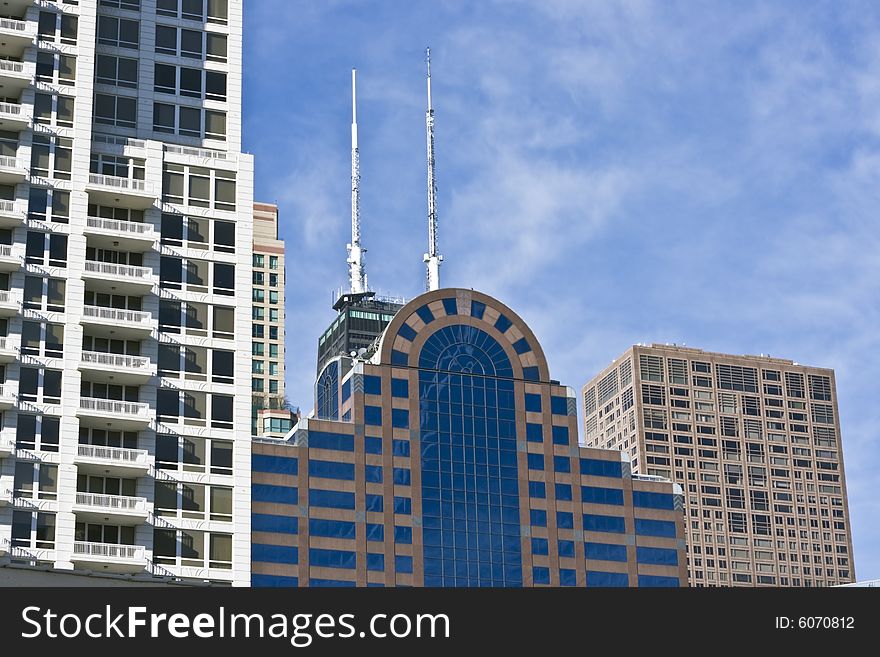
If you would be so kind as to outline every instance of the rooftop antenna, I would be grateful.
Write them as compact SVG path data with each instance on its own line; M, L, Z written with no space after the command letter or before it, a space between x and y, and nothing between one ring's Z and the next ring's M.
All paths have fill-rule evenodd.
M356 69L352 69L352 113L351 136L352 147L351 156L351 243L347 245L350 287L351 294L360 294L367 291L367 280L363 258L366 249L361 247L360 234L360 222L359 189L360 184L358 138L356 108Z
M428 251L423 258L427 268L427 291L439 290L439 268L444 257L438 253L437 238L436 191L434 146L434 113L432 105L431 92L430 49L429 46L426 50L427 78L427 100L426 123L427 157L428 224Z

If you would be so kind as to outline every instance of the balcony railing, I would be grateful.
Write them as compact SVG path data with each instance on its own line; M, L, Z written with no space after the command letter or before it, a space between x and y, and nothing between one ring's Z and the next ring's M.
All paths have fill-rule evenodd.
M10 245L0 244L0 257L12 257L12 246Z
M15 204L13 200L0 200L0 212L8 214L15 213L16 211Z
M96 445L82 444L78 444L78 456L87 459L106 461L112 462L121 465L141 465L146 466L148 453L146 450L113 447Z
M0 304L7 304L15 302L12 297L11 292L7 290L0 290Z
M5 114L18 116L22 116L22 107L20 104L4 102L0 102L0 114Z
M110 367L121 368L129 370L141 371L149 369L150 361L147 357L117 354L102 352L82 351L82 362L87 363Z
M165 152L190 156L197 157L201 159L220 159L224 160L229 159L229 155L225 152L211 149L207 149L166 144L164 147Z
M137 222L124 221L112 219L96 217L87 217L87 226L91 228L128 234L138 236L148 236L152 237L154 233L154 228L152 224Z
M103 413L109 413L126 417L131 417L133 416L147 418L149 417L149 405L145 403L124 401L89 397L80 397L80 409L88 411L93 411Z
M5 18L0 18L0 29L4 29L13 31L26 32L27 30L27 22L13 19Z
M0 71L3 71L15 73L24 73L24 63L15 61L5 60L0 60Z
M0 384L0 398L13 398L14 394L12 386L4 384Z
M116 495L100 494L81 492L76 492L75 505L127 512L140 512L147 513L146 498Z
M74 556L81 556L101 558L111 560L140 561L145 561L145 550L144 546L75 541L74 544Z
M103 275L126 278L146 279L152 274L151 269L144 267L94 261L85 261L84 271L91 273L95 273ZM145 282L150 283L147 279Z
M145 148L145 141L141 140L118 136L97 133L93 133L92 140L95 143L103 143L122 146L124 147Z
M115 322L142 324L148 323L152 318L151 314L146 312L98 306L84 306L83 317L98 319Z
M92 184L110 187L119 190L126 190L130 191L151 193L151 188L145 180L91 173L89 175L89 182Z
M9 168L16 169L20 168L18 159L13 156L0 156L0 168Z

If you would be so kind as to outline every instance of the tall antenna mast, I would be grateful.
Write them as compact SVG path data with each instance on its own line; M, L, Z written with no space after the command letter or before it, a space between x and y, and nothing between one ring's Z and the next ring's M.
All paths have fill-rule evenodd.
M360 236L360 222L359 189L360 184L358 138L356 110L356 70L352 68L352 113L351 136L352 147L351 156L351 243L347 244L350 286L351 293L359 294L367 291L367 280L363 258L366 249L361 247Z
M434 113L432 105L431 92L430 48L426 48L427 80L427 100L426 123L427 157L428 222L428 252L424 255L427 271L426 287L428 291L439 290L439 268L444 257L438 253L437 238L436 191L434 146Z

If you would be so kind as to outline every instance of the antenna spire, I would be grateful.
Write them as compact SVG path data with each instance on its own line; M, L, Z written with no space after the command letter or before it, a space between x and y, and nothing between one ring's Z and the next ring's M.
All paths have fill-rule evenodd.
M360 184L358 138L356 107L356 69L352 69L352 87L351 162L351 243L347 244L350 286L351 293L356 294L367 292L367 280L363 258L366 249L361 247L360 236L360 217L359 190Z
M428 252L423 256L427 271L426 282L427 291L439 290L439 268L444 257L438 253L437 236L436 189L434 145L434 113L432 105L431 87L430 52L429 46L426 50L427 80L427 100L426 123L427 158L428 224Z

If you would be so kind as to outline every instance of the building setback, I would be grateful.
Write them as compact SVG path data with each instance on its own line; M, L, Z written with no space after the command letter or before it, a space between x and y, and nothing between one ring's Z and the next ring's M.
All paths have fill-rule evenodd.
M253 445L252 586L686 586L681 489L657 477L635 477L616 451L579 447L574 392L551 380L543 352L531 330L510 309L491 297L470 290L443 289L422 295L404 306L387 325L376 352L367 360L331 360L323 369L336 368L335 389L319 406L324 412L299 422L287 440L256 440Z
M592 447L623 450L635 472L671 478L684 487L691 586L830 586L852 582L855 576L834 371L801 365L789 360L759 356L736 356L676 346L654 344L631 347L583 387L586 444Z
M76 2L11 1L4 3L0 55L0 244L0 564L27 585L27 567L134 575L135 580L157 578L245 585L250 581L251 272L253 159L241 152L242 0L80 0Z

